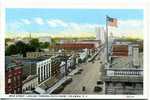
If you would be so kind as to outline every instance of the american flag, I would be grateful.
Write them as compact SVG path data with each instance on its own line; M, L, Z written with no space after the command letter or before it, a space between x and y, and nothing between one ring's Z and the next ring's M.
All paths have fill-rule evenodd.
M112 18L107 16L107 21L109 26L116 27L117 27L117 19L116 18Z

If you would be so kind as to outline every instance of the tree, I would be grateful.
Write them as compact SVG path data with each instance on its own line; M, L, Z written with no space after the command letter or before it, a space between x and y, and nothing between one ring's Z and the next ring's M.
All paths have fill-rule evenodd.
M11 45L7 48L6 47L5 55L8 56L13 54L17 54L17 46L13 44Z
M7 56L14 54L19 54L17 53L22 54L24 55L22 56L26 56L26 52L32 52L36 51L36 47L32 45L28 44L23 43L25 42L19 41L15 44L11 45L10 46L6 48L6 55L9 55Z
M40 48L48 48L50 44L48 43L50 42L46 42L42 43L41 41L40 46Z
M55 44L60 41L57 41L60 39L54 38L51 39L52 44Z
M35 38L36 39L32 39L30 42L31 47L35 48L37 52L38 51L40 50L40 45L39 40Z
M16 44L18 54L19 53L25 55L26 51L26 44L24 42L20 41L19 40Z

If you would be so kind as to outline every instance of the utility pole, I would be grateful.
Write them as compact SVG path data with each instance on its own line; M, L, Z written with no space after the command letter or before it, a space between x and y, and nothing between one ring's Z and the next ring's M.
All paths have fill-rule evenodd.
M106 44L105 42L106 47L106 51L107 63L109 62L109 57L107 56L109 56L108 52L109 54L108 49L108 16L106 14Z

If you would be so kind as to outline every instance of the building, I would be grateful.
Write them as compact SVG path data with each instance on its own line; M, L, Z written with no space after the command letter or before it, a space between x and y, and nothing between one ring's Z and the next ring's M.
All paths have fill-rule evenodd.
M39 83L49 78L51 78L51 59L50 58L45 60L44 60L36 63L37 68L36 66L38 78L38 83Z
M46 56L50 56L53 55L49 52L27 52L26 54L26 58L29 59L33 59L36 58L34 59L44 56L48 55Z
M102 44L105 43L105 32L103 27L96 27L96 40L102 41L101 42Z
M36 70L37 72L36 68L37 70L36 65L37 63L41 61L45 61L44 60L49 58L45 57L47 58L42 57L44 58L35 58L37 59L33 58L35 59L21 58L14 58L15 60L16 61L22 64L23 75L22 78L24 81L28 76L32 75L36 75L37 74Z
M74 56L70 56L67 60L67 70L70 71L71 71L77 67L75 66L76 64L76 59L78 59Z
M138 46L133 44L124 45L119 44L118 46L117 44L112 46L112 51L110 63L106 64L105 69L104 79L105 85L105 93L108 94L135 94L142 95L143 93L143 52L139 52L139 48Z
M62 61L66 61L62 59L66 58L62 56L52 56L52 57L46 60L47 61L39 62L37 65L37 72L39 73L37 73L39 77L38 78L38 82L39 84L37 88L36 89L36 90L40 90L38 89L45 91L50 88L60 80L63 76L61 71L65 69L63 69L63 64L60 68L61 62ZM49 78L47 78L48 76L49 74ZM48 73L49 72L51 73Z
M54 56L50 57L50 58L36 63L36 67L38 78L38 83L40 83L49 78L52 79L50 78L54 77L58 78L60 75L60 67L59 66L61 62L60 61L59 57L55 56Z
M45 43L46 42L51 44L51 37L39 37L38 40L39 38L39 42Z
M22 93L26 93L25 94L29 92L32 93L33 93L34 89L38 86L38 79L37 75L30 75L23 81L22 92Z
M81 50L86 48L89 49L95 49L95 45L92 43L65 43L63 44L58 44L50 46L50 49L61 50L61 49L68 50Z
M60 71L61 77L64 77L66 74L66 62L62 61L60 65Z
M44 56L49 56L62 55L71 55L71 52L65 52L67 51L63 52L54 52L51 51L47 52L27 52L26 54L26 58L29 59L34 59L42 57L41 58Z
M125 45L126 44L121 45L123 44L113 44L112 47L112 54L110 55L115 56L128 56L128 49L129 49L127 44Z
M88 54L85 50L83 53L82 51L79 55L79 56L82 62L83 60L83 62L87 59L88 55Z
M96 29L96 40L101 40L101 27L96 27L95 31Z
M16 38L14 39L15 43L20 42L22 42L26 44L29 44L31 39L29 38Z
M22 67L21 66L23 65L14 63L10 57L6 57L5 60L5 93L8 94L21 94L22 92L22 75L23 71L22 73Z
M94 44L94 47L97 48L101 46L101 40L81 40L75 43L88 44ZM88 49L88 48L87 47L87 49Z

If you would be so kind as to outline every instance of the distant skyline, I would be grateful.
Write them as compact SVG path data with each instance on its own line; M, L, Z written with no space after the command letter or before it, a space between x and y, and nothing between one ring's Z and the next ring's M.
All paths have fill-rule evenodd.
M143 21L144 17L142 9L51 9L53 8L42 9L36 8L38 9L30 8L7 8L6 11L6 37L25 36L29 35L29 33L32 33L37 36L77 36L81 37L88 36L95 36L96 33L95 30L96 27L104 27L105 29L105 16L107 15L111 17L119 19L118 20L118 28L109 28L110 32L117 35L121 34L122 35L131 35L135 36L136 35L141 37L143 34L143 27L144 29Z

